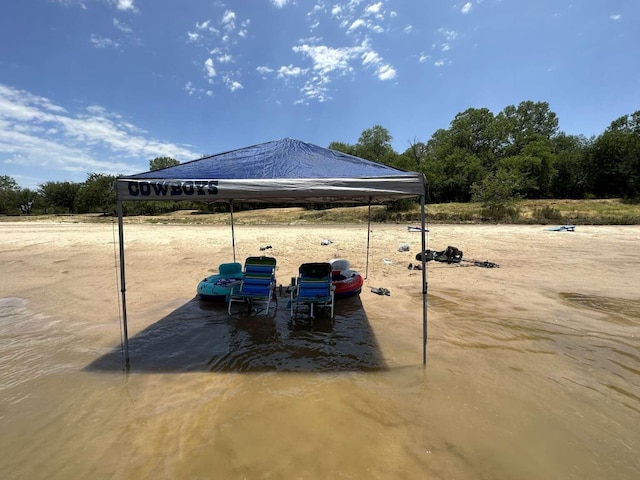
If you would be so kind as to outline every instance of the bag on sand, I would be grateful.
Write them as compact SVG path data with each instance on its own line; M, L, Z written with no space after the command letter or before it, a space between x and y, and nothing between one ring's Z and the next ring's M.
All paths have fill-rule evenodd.
M421 261L423 260L423 256L425 257L425 261L429 261L434 260L439 262L450 263L457 263L462 262L463 252L457 248L452 246L448 246L446 250L438 251L427 250L416 255L416 260Z

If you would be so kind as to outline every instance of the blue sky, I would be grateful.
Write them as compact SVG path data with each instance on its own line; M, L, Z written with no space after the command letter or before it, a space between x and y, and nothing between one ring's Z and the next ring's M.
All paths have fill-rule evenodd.
M355 144L363 130L380 124L391 132L394 150L401 153L414 141L428 141L435 130L447 127L456 114L470 108L489 108L493 113L526 100L546 101L559 118L561 130L569 134L599 135L614 119L640 109L640 2L617 0L474 0L468 1L399 0L2 0L0 23L0 175L11 175L23 188L35 188L44 181L84 181L89 173L130 174L148 170L150 159L168 155L182 161L289 136L325 147L333 141Z

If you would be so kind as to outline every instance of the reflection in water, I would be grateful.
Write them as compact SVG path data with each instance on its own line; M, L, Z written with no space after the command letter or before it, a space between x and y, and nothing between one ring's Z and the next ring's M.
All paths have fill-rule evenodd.
M235 313L229 317L225 306L200 302L195 298L130 339L131 372L213 371L222 372L304 371L310 372L355 371L383 370L387 368L359 297L354 297L336 302L334 323L321 313L313 322L291 321L288 308L278 308L268 315L256 315L245 313ZM113 370L122 368L121 353L118 349L92 363L88 370ZM287 297L280 297L280 303L287 302Z

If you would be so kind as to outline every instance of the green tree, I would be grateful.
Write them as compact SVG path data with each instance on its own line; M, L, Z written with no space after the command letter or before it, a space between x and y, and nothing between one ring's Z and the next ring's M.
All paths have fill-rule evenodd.
M473 185L471 189L472 195L472 201L481 203L483 207L487 209L489 214L494 218L498 218L508 213L508 209L513 206L520 197L517 192L521 187L519 183L521 179L518 173L507 168L500 168L494 173L490 173L480 182Z
M0 178L0 214L15 214L19 212L19 208L20 202L18 196L20 188L15 179L9 176L3 175Z
M414 140L409 143L409 147L401 154L399 160L402 168L409 170L418 170L421 164L425 159L427 155L427 146L425 143L421 142L414 138Z
M355 147L356 156L380 163L390 165L396 160L397 155L391 145L392 137L387 129L377 124L371 128L363 130Z
M81 187L81 184L67 181L61 182L55 182L51 181L40 185L40 192L45 201L47 206L52 207L56 212L75 213L76 198Z
M492 168L495 162L497 153L501 145L505 142L504 131L500 129L492 112L486 108L470 108L465 111L456 115L449 128L450 137L450 141L455 147L463 149L479 159L485 168Z
M162 156L164 157L157 157L149 162L150 170L153 171L162 169L181 164L179 161L170 157Z
M76 205L78 213L83 213L100 212L104 214L112 214L115 212L116 200L116 196L114 188L115 177L111 175L107 175L98 173L92 173L88 175L87 179L81 186L78 192L76 200Z
M356 147L342 142L331 142L328 147L329 149L337 151L351 155L356 155Z
M512 105L506 107L497 117L497 124L505 139L504 150L505 156L518 155L528 143L542 140L550 142L557 134L559 121L556 114L551 111L548 102L523 101L516 107Z
M588 192L588 158L593 140L590 140L583 136L577 136L567 135L561 132L553 141L553 150L555 154L555 166L556 174L552 182L552 193L554 198L570 198L577 199L584 198Z
M491 127L490 116L484 111L470 109L462 114L457 115L451 123L449 129L438 129L427 143L423 159L419 168L425 175L430 185L431 193L435 202L456 201L463 202L471 200L471 186L480 181L489 172L487 164L494 163L490 137L488 132ZM484 127L479 127L482 122Z
M640 110L630 115L624 116L614 120L604 133L595 139L589 161L589 174L593 191L597 196L604 197L618 196L635 199L640 198Z

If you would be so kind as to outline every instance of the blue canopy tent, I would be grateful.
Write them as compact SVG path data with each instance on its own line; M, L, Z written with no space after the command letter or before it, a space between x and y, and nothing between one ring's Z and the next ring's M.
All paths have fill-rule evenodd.
M120 252L122 311L124 335L125 363L129 366L126 306L123 214L122 201L166 200L173 201L184 200L210 202L228 202L232 207L234 201L280 204L289 203L348 203L367 204L401 198L420 197L422 230L422 250L426 250L425 225L426 180L423 174L401 170L290 138L286 138L205 157L163 169L117 178L115 184L117 200ZM426 363L427 325L427 279L425 260L423 260L422 276L423 288L423 363ZM232 218L232 236L235 256L235 243Z

